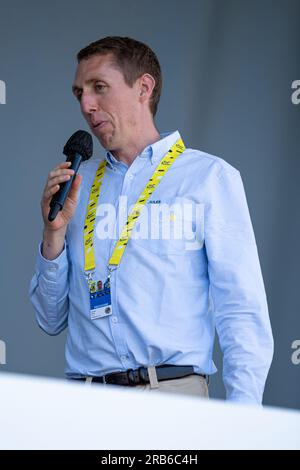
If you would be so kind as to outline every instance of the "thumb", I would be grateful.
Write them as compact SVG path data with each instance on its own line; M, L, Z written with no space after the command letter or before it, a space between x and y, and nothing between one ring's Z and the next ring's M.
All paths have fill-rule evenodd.
M78 174L77 174L72 183L70 191L68 196L71 200L75 202L77 198L78 191L82 181L82 175Z

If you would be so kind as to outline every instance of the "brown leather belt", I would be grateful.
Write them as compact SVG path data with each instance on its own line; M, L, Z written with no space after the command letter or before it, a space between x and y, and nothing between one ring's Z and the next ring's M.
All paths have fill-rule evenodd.
M111 373L103 376L97 377L92 377L90 382L112 384L118 385L133 386L142 384L146 384L150 382L147 367L141 367L135 370L132 369L122 372ZM199 375L207 379L207 376L203 374L195 374L193 366L180 366L172 365L164 364L166 365L156 366L155 368L158 381L175 379L180 378L191 375ZM86 381L86 377L82 377L74 380L79 380Z

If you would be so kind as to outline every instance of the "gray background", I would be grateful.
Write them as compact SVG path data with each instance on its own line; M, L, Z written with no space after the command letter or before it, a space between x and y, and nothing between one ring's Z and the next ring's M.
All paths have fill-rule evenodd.
M49 2L0 0L0 79L7 83L7 105L0 105L1 205L1 295L0 338L7 343L7 365L0 365L0 370L63 377L65 332L57 337L49 337L37 327L28 297L28 285L33 272L38 242L41 237L40 197L49 170L63 159L62 148L69 135L79 128L86 128L78 106L70 91L74 73L76 52L90 42L106 35L127 35L148 43L158 55L162 66L164 86L156 122L160 131L180 130L187 146L219 155L241 171L256 236L267 293L276 346L274 359L265 391L265 404L300 408L300 367L291 363L291 343L300 337L299 302L299 133L300 105L296 106L291 103L291 82L300 78L299 53L300 19L300 1L242 0L127 1L75 0ZM217 346L215 358L219 371L211 380L211 396L224 397L221 373L221 356ZM95 155L103 151L95 141Z

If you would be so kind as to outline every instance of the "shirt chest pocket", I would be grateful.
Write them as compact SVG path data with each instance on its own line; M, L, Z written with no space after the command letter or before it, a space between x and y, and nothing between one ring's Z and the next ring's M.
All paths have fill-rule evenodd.
M203 244L203 221L201 205L198 205L193 201L187 198L179 197L173 198L166 198L155 204L148 203L143 209L132 233L132 243L151 252L161 255L177 255L182 256L188 251L192 251L201 249Z

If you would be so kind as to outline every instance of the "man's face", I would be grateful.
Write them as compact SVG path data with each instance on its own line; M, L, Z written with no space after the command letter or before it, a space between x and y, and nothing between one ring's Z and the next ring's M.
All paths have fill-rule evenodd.
M105 55L95 55L87 59L83 59L78 65L73 86L73 92L80 102L81 110L93 133L98 139L103 147L110 151L119 150L125 147L128 142L136 135L141 109L141 105L139 99L139 81L138 79L131 89L125 82L122 73L114 64L111 54Z

